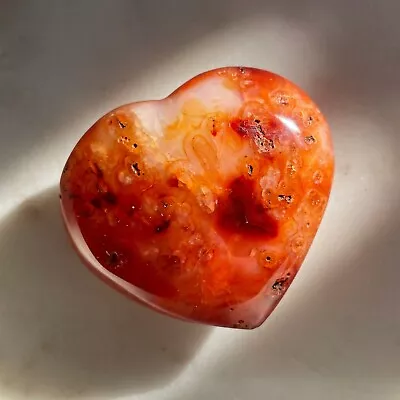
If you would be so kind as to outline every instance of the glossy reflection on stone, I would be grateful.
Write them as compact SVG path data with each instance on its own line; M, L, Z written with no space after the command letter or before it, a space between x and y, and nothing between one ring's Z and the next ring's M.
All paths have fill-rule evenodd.
M214 325L249 329L259 326L273 310L293 280L303 261L320 224L329 197L334 171L333 151L328 126L321 112L305 93L286 79L260 69L231 67L209 71L190 80L164 100L133 103L119 107L103 117L90 128L72 151L61 176L61 205L67 228L77 250L85 262L105 280L137 300L159 311L178 318Z

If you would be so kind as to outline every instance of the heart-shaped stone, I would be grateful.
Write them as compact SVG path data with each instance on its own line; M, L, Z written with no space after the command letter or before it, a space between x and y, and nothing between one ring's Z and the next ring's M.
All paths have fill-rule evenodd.
M171 316L212 325L250 329L261 325L278 303L298 272L320 224L330 193L334 168L333 150L328 126L322 114L309 97L291 82L272 73L260 69L228 67L210 71L193 78L163 100L132 103L115 109L96 122L85 134L71 153L61 177L61 205L67 228L78 252L85 262L105 280L142 303Z

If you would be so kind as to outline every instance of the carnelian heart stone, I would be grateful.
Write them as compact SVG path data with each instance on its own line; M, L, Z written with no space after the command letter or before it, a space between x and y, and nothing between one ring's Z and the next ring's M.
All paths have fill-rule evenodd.
M71 153L61 176L61 206L67 229L78 252L86 264L106 281L142 303L176 318L219 326L251 329L261 325L279 302L296 275L309 249L325 211L333 180L334 158L329 128L323 115L309 97L295 85L282 77L261 69L228 67L205 72L187 82L163 100L138 102L122 106L103 116L85 133Z

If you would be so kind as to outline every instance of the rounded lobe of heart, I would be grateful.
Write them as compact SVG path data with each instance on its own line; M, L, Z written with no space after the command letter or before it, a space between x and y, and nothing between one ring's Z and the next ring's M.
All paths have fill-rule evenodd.
M318 108L304 92L285 78L260 69L228 67L210 71L193 78L163 100L134 103L119 107L99 119L83 136L71 153L61 177L61 205L67 229L78 252L87 264L106 281L156 310L178 318L214 325L250 329L259 326L273 310L295 277L311 245L324 213L331 189L334 170L333 148L327 122Z

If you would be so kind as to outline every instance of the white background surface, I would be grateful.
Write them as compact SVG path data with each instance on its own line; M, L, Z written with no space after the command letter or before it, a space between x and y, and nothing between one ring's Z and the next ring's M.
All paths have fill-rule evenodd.
M400 399L400 219L399 210L400 46L399 1L303 0L103 1L0 1L0 399L128 399L159 400L246 399L259 400L314 399ZM320 106L331 124L337 159L336 180L326 216L303 268L278 308L262 327L252 332L210 328L178 322L142 308L107 287L82 266L68 244L59 215L57 183L66 158L79 137L100 115L125 102L163 97L192 76L207 69L233 64L262 67L286 76L304 88Z

